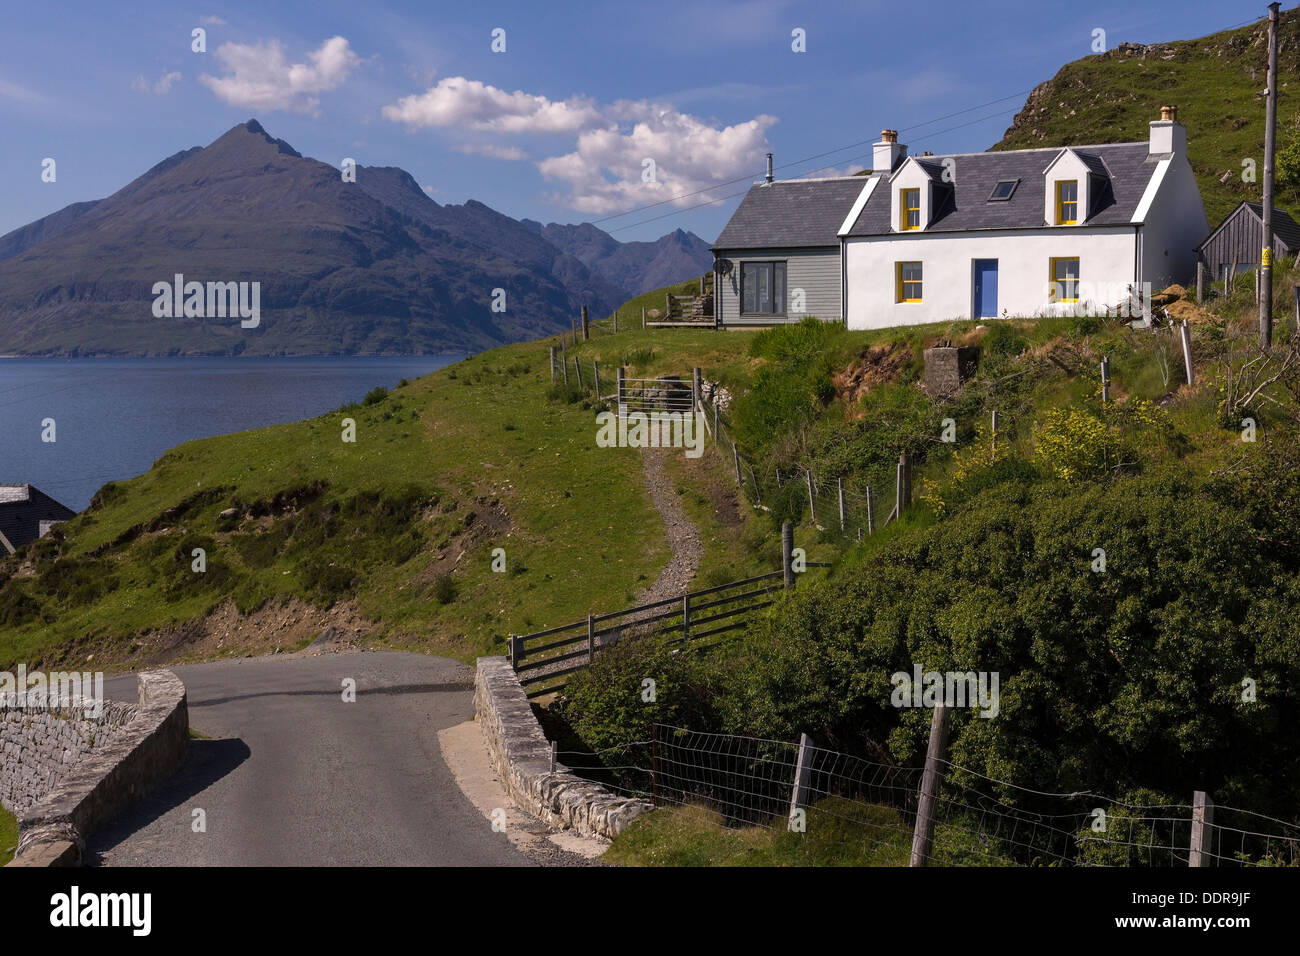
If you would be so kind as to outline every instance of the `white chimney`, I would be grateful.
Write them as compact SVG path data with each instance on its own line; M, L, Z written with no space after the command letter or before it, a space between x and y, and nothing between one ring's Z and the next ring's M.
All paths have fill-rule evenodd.
M1186 128L1176 120L1176 106L1161 106L1161 120L1150 122L1150 134L1149 153L1153 155L1160 154L1173 154L1186 155Z
M873 173L889 173L907 156L907 147L897 143L897 130L886 129L881 131L881 141L873 144Z

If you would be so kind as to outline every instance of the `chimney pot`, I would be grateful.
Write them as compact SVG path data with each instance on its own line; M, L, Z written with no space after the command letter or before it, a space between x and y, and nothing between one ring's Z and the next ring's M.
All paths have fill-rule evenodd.
M767 169L765 178L765 182L769 183L773 182L774 177L773 166L773 153L766 153Z
M897 130L887 129L883 129L881 132L881 136L882 142L891 143L897 143Z
M1177 106L1165 105L1160 108L1161 116L1161 121L1176 121Z

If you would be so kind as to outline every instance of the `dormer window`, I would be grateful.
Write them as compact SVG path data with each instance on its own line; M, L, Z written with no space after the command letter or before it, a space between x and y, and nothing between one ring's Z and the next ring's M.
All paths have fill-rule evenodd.
M1078 223L1078 180L1064 180L1057 183L1056 208L1056 225L1073 225Z
M989 202L1007 201L1011 198L1019 182L1019 178L1015 180L1001 181L997 183L988 198Z
M900 217L900 231L912 231L920 229L920 188L910 188L901 190Z

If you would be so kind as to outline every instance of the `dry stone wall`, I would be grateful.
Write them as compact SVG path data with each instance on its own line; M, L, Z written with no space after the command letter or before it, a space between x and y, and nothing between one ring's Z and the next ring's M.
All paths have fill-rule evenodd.
M491 761L511 799L522 809L555 827L613 839L635 818L653 809L647 801L616 796L601 786L577 776L559 762L553 772L550 765L550 745L543 734L515 672L504 656L477 659L475 706Z

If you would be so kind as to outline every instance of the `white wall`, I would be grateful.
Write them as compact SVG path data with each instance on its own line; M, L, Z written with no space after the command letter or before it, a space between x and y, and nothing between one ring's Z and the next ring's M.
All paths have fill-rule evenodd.
M1174 282L1187 284L1196 280L1196 247L1209 236L1210 226L1193 172L1185 155L1174 155L1163 181L1148 210L1142 231L1141 280L1151 282L1153 292L1158 292Z
M999 259L998 313L1016 317L1031 317L1073 310L1073 304L1050 305L1047 298L1051 257L1079 256L1082 284L1131 283L1135 277L1135 243L1133 226L1081 227L974 233L911 233L901 236L848 238L845 245L847 284L847 324L850 329L872 329L973 317L973 262L977 259ZM895 262L920 260L923 264L923 301L919 303L895 303ZM1204 236L1188 239L1193 247Z

